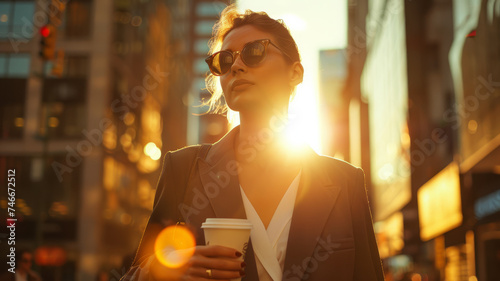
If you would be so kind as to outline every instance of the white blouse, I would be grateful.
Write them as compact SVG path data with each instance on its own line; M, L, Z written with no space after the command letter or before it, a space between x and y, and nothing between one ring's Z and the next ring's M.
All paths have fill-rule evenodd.
M286 249L293 211L299 182L302 169L301 169L283 196L266 230L262 221L240 185L240 188L246 213L247 219L251 221L253 225L250 235L255 255L256 265L259 277L259 281L277 281L282 279Z

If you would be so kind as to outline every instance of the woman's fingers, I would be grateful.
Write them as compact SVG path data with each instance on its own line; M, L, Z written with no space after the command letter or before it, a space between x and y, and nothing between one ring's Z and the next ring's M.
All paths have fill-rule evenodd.
M214 269L210 269L211 271L211 278L207 271L207 268L199 267L193 267L188 270L189 272L189 276L196 276L204 279L211 280L209 279L224 280L229 280L237 278L244 276L244 271L242 270L233 271Z
M238 251L232 248L216 245L200 246L196 246L195 252L189 261L189 268L186 272L188 276L193 276L210 279L226 280L238 278L244 275L244 268L245 264L238 258L242 256L237 254ZM211 277L207 270L207 269L211 269Z
M227 258L215 257L207 257L199 255L191 257L191 263L192 267L201 267L211 269L215 269L233 271L238 271L244 269L244 263L240 260Z
M241 254L233 248L217 245L199 245L195 247L195 251L193 255L185 266L186 268L182 280L196 281L198 280L203 281L216 279L217 280L228 280L244 276L244 269L245 263L240 260ZM211 271L207 272L208 268Z
M206 246L196 246L195 253L195 255L198 254L209 257L213 257L217 256L221 257L236 258L240 257L242 255L236 249L219 245L210 245Z

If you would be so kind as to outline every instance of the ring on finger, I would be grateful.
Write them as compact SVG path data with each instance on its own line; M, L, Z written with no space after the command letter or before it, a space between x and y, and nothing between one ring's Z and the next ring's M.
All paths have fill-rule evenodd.
M207 273L209 278L212 278L212 270L210 269L206 269L206 273Z

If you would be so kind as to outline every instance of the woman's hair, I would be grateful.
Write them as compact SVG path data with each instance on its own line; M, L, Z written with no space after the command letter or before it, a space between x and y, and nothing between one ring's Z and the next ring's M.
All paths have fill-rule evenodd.
M301 61L300 55L296 44L283 20L279 19L277 20L273 19L265 12L254 12L248 9L243 14L239 14L234 3L225 8L221 13L220 19L214 25L211 39L209 41L209 55L220 50L224 39L230 31L242 26L250 25L260 30L268 33L274 36L276 42L272 42L280 47L292 60L286 60L290 64L296 61ZM220 86L220 78L210 73L209 73L205 80L207 89L211 94L211 98L207 101L203 100L201 106L209 105L208 112L219 113L225 114L230 122L236 117L234 112L227 106L223 100L223 92ZM294 88L290 96L290 101L295 97L296 89Z

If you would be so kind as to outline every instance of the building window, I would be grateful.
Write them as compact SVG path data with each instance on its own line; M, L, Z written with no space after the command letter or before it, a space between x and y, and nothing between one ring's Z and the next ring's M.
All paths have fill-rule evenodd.
M23 224L19 226L18 238L27 239L33 239L36 225L36 221L41 212L45 215L45 222L57 227L46 228L43 232L44 238L72 240L76 238L76 222L78 217L79 203L79 197L81 182L81 165L71 167L71 172L65 172L58 176L57 171L53 168L53 164L67 165L65 153L64 154L50 155L46 158L16 155L6 155L0 156L0 169L6 171L9 169L15 169L16 192L16 217L22 218ZM3 192L0 196L0 208L2 212L7 213L8 196L7 192ZM7 173L0 173L0 181L6 182ZM42 192L43 190L44 205L40 204Z
M39 126L40 136L47 136L50 138L81 138L83 130L86 124L86 108L85 103L87 80L84 78L65 78L61 79L45 79L43 90L43 97L41 115Z
M195 30L197 35L202 35L200 36L206 35L204 36L209 36L212 34L212 30L214 23L214 21L209 20L207 21L198 21L195 25Z
M81 55L69 55L64 57L60 79L56 79L52 74L52 70L55 66L52 62L48 62L45 66L45 76L48 77L44 82L43 93L43 99L40 123L40 134L45 135L47 131L50 138L80 138L85 127L86 123L86 99L87 79L89 72L89 60L87 56Z
M54 77L69 78L86 78L89 74L89 61L88 56L84 55L66 54L58 54L55 56L61 55L64 57L61 61L62 67L58 65L57 58L54 63L54 61L48 61L45 63L44 70L45 76L50 78ZM54 68L61 67L61 72L60 76L56 76Z
M69 55L64 58L62 75L58 78L54 78L51 74L52 65L48 62L45 67L46 79L44 80L43 91L42 107L39 126L39 132L42 137L48 135L49 138L82 138L82 132L86 125L86 104L87 80L89 69L89 60L87 56L81 55Z
M30 64L31 63L30 54L20 54L0 53L0 78L6 77L21 78L26 78L29 76Z
M196 10L197 16L212 17L217 17L226 6L227 5L223 3L218 1L214 1L212 2L201 2L197 4Z
M0 78L0 84L2 88L0 92L0 97L2 101L0 104L0 139L11 139L22 138L23 134L25 116L24 115L26 88L26 79L12 78Z
M209 68L205 61L205 57L199 57L195 59L193 65L194 73L198 75L205 75L209 70Z
M11 38L32 38L33 34L32 30L33 26L33 17L35 6L34 1L0 1L0 40L5 40Z
M52 220L60 220L65 219L76 220L78 215L81 179L81 172L82 164L72 168L70 172L61 169L57 169L56 165L68 165L66 158L67 154L57 154L55 155L50 155L46 160L46 170L45 183L51 187L48 193L47 204L45 210L48 214L48 218ZM37 161L44 163L43 159L37 158L30 158L32 170L35 162Z
M195 46L194 48L196 53L201 55L205 55L207 56L209 52L208 39L197 39L195 42Z
M0 84L2 88L0 92L0 97L2 101L0 104L0 139L11 139L22 138L25 120L24 112L26 91L26 79L29 75L30 63L31 62L29 54L18 54L0 53Z
M91 18L92 0L71 0L73 1L68 1L64 15L63 20L62 27L60 28L64 29L64 34L65 38L72 39L84 39L90 37L90 33L91 27L89 23L91 22Z
M52 163L66 164L65 155L53 155L44 160L40 157L24 156L15 155L17 156L0 156L0 167L7 171L7 169L15 169L15 173L16 187L24 187L16 189L16 208L20 217L32 218L36 217L40 212L38 203L40 194L39 187L50 186L50 188L43 188L45 193L46 199L43 211L47 214L49 218L67 218L76 219L78 214L78 197L81 168L77 167L73 167L71 172L65 172L61 177L61 181L56 173L61 172L53 169ZM0 195L0 204L2 209L6 209L7 193ZM6 182L6 178L7 173L1 173L0 179Z

